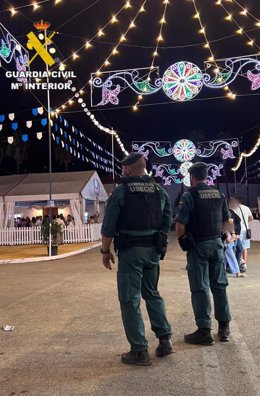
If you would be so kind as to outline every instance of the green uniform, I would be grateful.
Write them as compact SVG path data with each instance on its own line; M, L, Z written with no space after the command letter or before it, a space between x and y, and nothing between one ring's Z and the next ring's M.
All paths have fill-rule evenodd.
M157 251L154 246L146 247L133 246L119 251L118 256L119 260L117 277L118 293L125 332L133 352L138 352L146 350L148 345L145 335L145 330L140 308L141 294L145 301L152 329L155 333L157 338L171 334L171 328L166 318L166 315L164 302L157 289L159 277L159 265L160 255ZM120 185L116 187L108 201L107 205L101 233L107 237L113 237L117 234L124 234L136 236L143 236L152 235L159 231L154 229L137 230L118 229L118 220L125 203L125 185ZM157 185L160 192L160 198L163 217L161 231L166 233L170 230L172 222L172 213L171 206L168 195L164 189ZM144 181L150 180L148 176L142 176L139 180ZM131 183L132 178L128 177L123 180ZM138 217L136 221L138 224Z
M197 242L192 252L187 253L187 268L190 287L192 304L196 322L198 328L211 328L211 319L210 288L213 295L215 315L216 320L220 322L229 322L231 319L226 291L228 284L224 263L224 255L223 244L220 237L214 239ZM195 208L192 193L187 192L182 196L175 221L187 226L191 212ZM224 223L231 217L225 200L222 207L222 217ZM203 188L203 184L199 184L196 188Z

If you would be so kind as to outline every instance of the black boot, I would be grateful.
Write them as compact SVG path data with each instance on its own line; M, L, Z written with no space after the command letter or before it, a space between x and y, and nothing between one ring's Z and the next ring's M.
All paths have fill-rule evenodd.
M219 322L218 333L219 340L222 342L228 342L229 340L230 329L229 326L229 322Z
M203 345L208 346L210 346L214 344L213 337L212 339L211 333L211 329L209 328L198 328L194 333L188 334L184 336L184 339L186 343Z
M159 339L159 344L156 350L156 356L160 357L164 357L165 356L174 353L173 347L172 340L171 338L167 339Z
M121 356L121 361L126 364L133 364L143 366L147 366L152 364L152 362L149 354L147 350L144 351L136 352L131 351L127 353L123 353Z

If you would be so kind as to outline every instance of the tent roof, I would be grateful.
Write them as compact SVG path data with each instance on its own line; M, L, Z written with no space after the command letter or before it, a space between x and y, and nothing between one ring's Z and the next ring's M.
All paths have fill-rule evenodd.
M21 179L17 179L16 185L14 184L12 189L5 194L7 200L14 200L18 201L33 200L49 200L49 173L38 173L34 174L23 175ZM79 197L80 194L91 178L97 171L87 171L83 172L70 172L52 173L52 193L53 199L70 199ZM2 183L1 179L5 177L0 177L0 186Z
M4 197L7 194L28 175L11 175L9 176L1 176L0 179L0 197Z

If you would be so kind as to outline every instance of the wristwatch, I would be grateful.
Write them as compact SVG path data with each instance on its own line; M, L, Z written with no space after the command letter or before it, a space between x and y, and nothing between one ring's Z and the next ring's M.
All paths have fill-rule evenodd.
M103 250L101 247L100 252L102 254L109 254L110 253L110 249L106 250Z

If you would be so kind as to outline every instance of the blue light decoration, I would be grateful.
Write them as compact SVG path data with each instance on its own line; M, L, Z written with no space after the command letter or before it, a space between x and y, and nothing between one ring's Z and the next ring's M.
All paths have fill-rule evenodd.
M182 139L173 144L170 142L133 142L132 147L134 151L139 151L147 160L150 154L154 154L159 158L172 157L180 163L180 165L174 165L170 163L166 164L154 164L152 167L155 177L159 177L162 178L164 185L170 185L173 183L181 184L182 183L189 187L190 185L190 179L188 171L193 164L193 161L196 156L199 160L204 161L217 154L218 154L223 161L227 159L232 159L236 158L234 154L234 149L238 149L238 140L232 139L228 141L221 140L202 143L198 143L197 148L193 142L187 139ZM224 168L222 163L218 164L208 163L208 170L209 174L208 179L208 184L213 186L216 179L221 176L221 170ZM165 145L169 147L161 147Z
M218 89L227 87L233 83L237 77L245 77L251 84L251 90L254 91L260 89L260 64L259 55L252 55L218 60L214 63L205 62L203 70L193 63L185 61L176 62L165 71L162 78L159 77L159 68L156 67L152 70L149 68L130 69L126 70L102 72L102 76L98 76L94 73L91 74L91 107L104 106L108 104L119 105L119 96L126 88L130 88L135 94L142 95L151 95L156 93L162 89L168 98L176 102L185 102L194 99L200 92L204 86L211 89ZM95 101L97 89L102 91L102 98Z
M4 68L10 71L15 70L19 72L25 72L30 69L28 63L29 61L29 53L15 38L4 26L1 22L0 24L0 67L2 67L5 63ZM21 82L27 82L27 78L16 79Z

